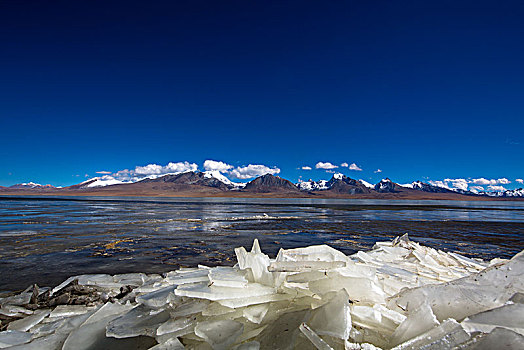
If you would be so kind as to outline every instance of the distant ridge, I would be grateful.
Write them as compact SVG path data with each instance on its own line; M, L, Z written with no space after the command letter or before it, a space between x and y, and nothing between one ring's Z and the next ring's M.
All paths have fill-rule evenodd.
M311 180L299 182L295 184L281 177L269 174L260 176L247 183L234 183L218 171L189 171L180 173L153 176L132 182L123 182L102 177L94 178L75 185L63 188L57 188L50 185L42 185L30 182L6 187L0 187L0 194L92 195L102 196L198 196L253 197L257 196L270 197L282 197L351 198L390 199L459 199L463 200L500 198L505 199L515 199L524 198L524 188L495 192L483 192L477 193L456 189L443 188L419 181L408 184L397 184L387 177L374 185L370 184L365 181L353 179L340 173L335 173L330 180L315 181Z

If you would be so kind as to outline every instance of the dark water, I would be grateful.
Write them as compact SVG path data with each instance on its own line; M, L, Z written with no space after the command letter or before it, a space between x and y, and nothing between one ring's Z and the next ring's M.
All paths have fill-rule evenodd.
M254 238L260 239L263 251L274 257L280 247L287 248L326 243L348 254L371 247L375 241L388 240L407 232L412 239L434 248L460 252L466 255L488 259L499 257L508 258L524 249L524 202L397 201L355 200L270 199L178 198L12 198L0 197L0 291L22 289L33 283L50 286L58 284L70 275L88 273L159 272L174 270L180 266L235 264L233 247L242 246L250 247Z

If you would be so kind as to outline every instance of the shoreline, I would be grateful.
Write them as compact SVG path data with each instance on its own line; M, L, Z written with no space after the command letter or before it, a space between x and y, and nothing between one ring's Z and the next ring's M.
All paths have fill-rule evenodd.
M418 348L429 346L468 346L481 343L495 336L510 337L513 345L523 345L524 338L514 331L518 325L500 321L500 313L520 313L524 307L520 300L523 286L520 273L524 263L524 250L509 259L481 260L431 248L410 240L405 234L390 241L377 241L372 249L347 255L327 245L321 245L281 250L275 259L264 254L256 238L250 252L243 247L235 248L237 265L210 267L201 265L158 274L131 273L111 275L99 274L71 276L60 284L50 288L32 285L20 293L2 294L0 300L4 314L1 323L0 344L33 348L64 349L93 348L159 349L203 346L224 349L264 349L311 346L341 350L350 345L353 349Z
M379 195L357 195L324 193L320 192L313 194L306 193L298 195L295 193L254 193L234 191L230 192L210 193L186 192L158 192L134 193L118 191L48 191L37 192L25 190L11 191L0 191L0 197L32 196L36 197L40 196L59 197L112 197L163 198L239 198L268 199L317 199L321 200L328 199L354 199L377 200L413 200L428 201L432 200L455 201L475 201L512 202L510 201L520 202L524 201L524 198L518 197L495 197L440 193L430 193L424 192L420 194L390 193L386 193Z

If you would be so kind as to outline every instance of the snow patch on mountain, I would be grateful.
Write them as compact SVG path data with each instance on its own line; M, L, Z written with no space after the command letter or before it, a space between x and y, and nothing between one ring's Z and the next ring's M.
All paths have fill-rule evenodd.
M301 181L296 184L297 187L301 190L307 191L320 190L325 190L329 189L328 182L327 180L312 181L311 179L307 181Z
M246 183L239 183L231 181L218 170L210 170L212 171L207 171L203 172L205 178L214 178L222 182L227 185L233 186L235 188L242 188L246 186Z
M79 185L85 184L86 185L81 187L86 188L90 188L103 187L107 186L112 185L127 183L132 183L130 182L124 182L116 179L111 176L107 175L106 176L98 177L93 178L83 182Z
M360 179L358 181L362 183L365 187L372 189L374 188L374 185L364 180Z

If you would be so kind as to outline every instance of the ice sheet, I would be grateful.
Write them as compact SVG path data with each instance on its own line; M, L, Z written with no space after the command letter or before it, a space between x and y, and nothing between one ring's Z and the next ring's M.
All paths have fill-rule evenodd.
M423 246L402 235L390 242L378 242L371 251L357 253L349 256L326 245L281 250L274 259L263 253L257 239L249 252L244 247L236 248L237 265L212 267L201 265L156 275L133 273L112 276L103 274L73 276L51 290L33 285L21 293L2 298L0 302L0 317L4 331L0 333L0 347L14 345L13 349L179 349L185 348L202 349L364 349L393 348L397 349L484 348L502 345L512 348L523 348L524 320L524 251L510 260L497 259L487 262Z

